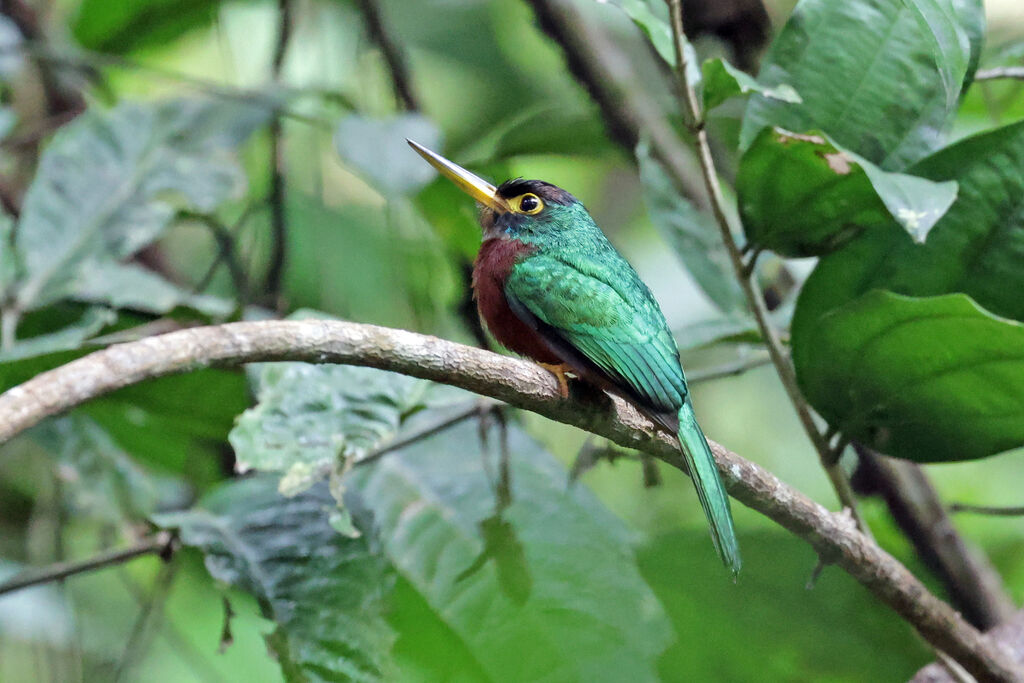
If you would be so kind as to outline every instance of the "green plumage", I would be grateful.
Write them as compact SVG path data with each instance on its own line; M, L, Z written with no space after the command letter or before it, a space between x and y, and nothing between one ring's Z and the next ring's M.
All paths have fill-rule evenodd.
M741 563L728 500L706 440L694 416L676 345L654 296L627 261L617 252L578 201L565 205L550 203L538 217L512 216L502 227L502 239L516 239L534 248L514 264L505 282L505 295L512 310L520 317L527 319L552 346L567 354L575 351L658 422L675 430L709 525L715 546L726 565L735 573Z

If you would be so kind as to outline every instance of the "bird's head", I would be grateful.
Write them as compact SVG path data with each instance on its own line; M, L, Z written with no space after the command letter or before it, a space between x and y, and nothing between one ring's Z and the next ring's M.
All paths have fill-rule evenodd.
M411 147L444 176L477 201L481 207L480 222L484 232L484 239L508 237L533 241L555 236L576 224L581 213L590 218L578 200L570 193L552 184L538 180L513 179L496 186L438 154L411 140L407 140Z

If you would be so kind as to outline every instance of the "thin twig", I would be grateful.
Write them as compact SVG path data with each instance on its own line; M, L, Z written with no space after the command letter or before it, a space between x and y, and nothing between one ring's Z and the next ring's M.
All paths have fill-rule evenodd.
M355 462L354 466L362 466L375 461L388 454L401 449L409 445L434 435L466 420L480 415L481 411L501 404L499 402L482 399L452 413L440 416L436 421L422 427L415 432L393 442L387 444L360 458Z
M387 370L456 386L588 431L629 448L642 450L683 472L687 471L676 442L624 400L601 394L582 400L561 399L554 377L535 364L417 333L349 322L322 320L283 321L269 320L192 328L115 346L99 351L42 374L0 395L0 444L7 441L39 421L114 390L143 380L212 366L232 366L252 362L289 361L350 364ZM811 545L825 560L842 568L910 623L933 645L956 659L979 680L1024 680L1024 670L925 586L901 564L865 535L844 515L828 511L759 466L709 441L725 486L734 498L772 519Z
M81 94L62 85L45 60L36 60L48 114L52 116L70 113L76 115L85 109L85 101ZM0 0L0 13L9 18L22 36L25 42L43 43L45 39L36 10L28 3L23 0Z
M965 512L984 515L997 516L1024 516L1024 506L1010 506L1006 507L992 506L986 506L955 502L949 505L950 512L955 513Z
M128 638L128 642L116 667L113 678L115 682L122 681L151 643L154 631L162 616L164 606L169 596L175 574L179 564L171 560L162 565L156 578L149 596L143 603Z
M1024 80L1024 66L1007 66L1003 67L998 67L987 69L977 71L974 77L974 81L986 81L1002 79Z
M210 661L210 653L204 649L197 647L190 638L185 636L173 620L163 620L159 627L158 634L174 652L185 666L192 670L196 679L209 683L224 683L224 679ZM126 592L130 595L139 609L143 609L148 600L148 596L141 585L122 567L118 573L118 577Z
M189 212L180 212L179 218L198 222L210 229L211 233L218 245L218 253L210 267L197 283L193 289L197 293L203 292L208 286L220 263L225 263L227 267L239 300L243 306L249 303L251 294L248 278L235 252L235 241L237 233L241 226L252 213L251 204L242 214L231 229L226 226L216 217L208 214Z
M698 156L712 210L737 276L781 381L802 424L812 443L842 505L849 508L860 530L870 536L870 530L860 514L856 499L845 472L838 463L829 462L831 450L827 441L819 430L809 407L799 389L793 369L780 343L777 332L770 321L762 293L754 286L753 279L745 273L746 266L741 252L733 236L704 123L703 114L694 85L689 81L688 62L683 24L681 0L668 0L671 15L676 59L676 70L691 128L696 140Z
M403 108L409 111L417 111L421 109L413 87L404 55L400 46L391 36L385 24L380 8L375 0L358 0L358 4L363 17L367 33L372 42L379 47L390 72L396 97Z
M275 115L270 124L270 185L268 203L270 208L272 244L265 284L265 295L268 303L274 310L281 310L283 305L282 293L283 279L287 259L286 186L285 177L286 161L281 116ZM292 30L293 10L291 0L279 0L278 9L279 23L272 64L272 73L275 83L281 82L281 73Z
M26 588L63 579L78 574L118 565L143 555L168 553L173 546L173 535L168 532L159 532L128 547L104 552L83 561L56 563L39 569L27 570L0 585L0 595Z
M704 382L740 375L750 370L773 363L770 355L763 353L757 353L748 358L742 358L735 361L718 366L687 372L687 383L691 385Z

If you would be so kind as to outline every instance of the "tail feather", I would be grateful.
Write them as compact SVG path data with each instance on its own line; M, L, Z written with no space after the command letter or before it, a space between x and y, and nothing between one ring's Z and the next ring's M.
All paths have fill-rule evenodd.
M732 518L729 500L722 483L712 454L706 439L696 420L691 403L688 398L678 414L679 418L678 440L697 492L702 507L708 521L714 546L725 565L736 575L741 568L741 560Z

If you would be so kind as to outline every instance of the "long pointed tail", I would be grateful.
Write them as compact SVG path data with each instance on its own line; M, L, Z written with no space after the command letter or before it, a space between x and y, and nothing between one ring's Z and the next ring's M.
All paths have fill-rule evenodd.
M716 550L726 566L731 570L734 576L740 571L741 560L728 498L722 483L706 438L696 420L691 403L687 398L685 405L678 411L679 423L678 439L704 512L709 523L712 539Z

